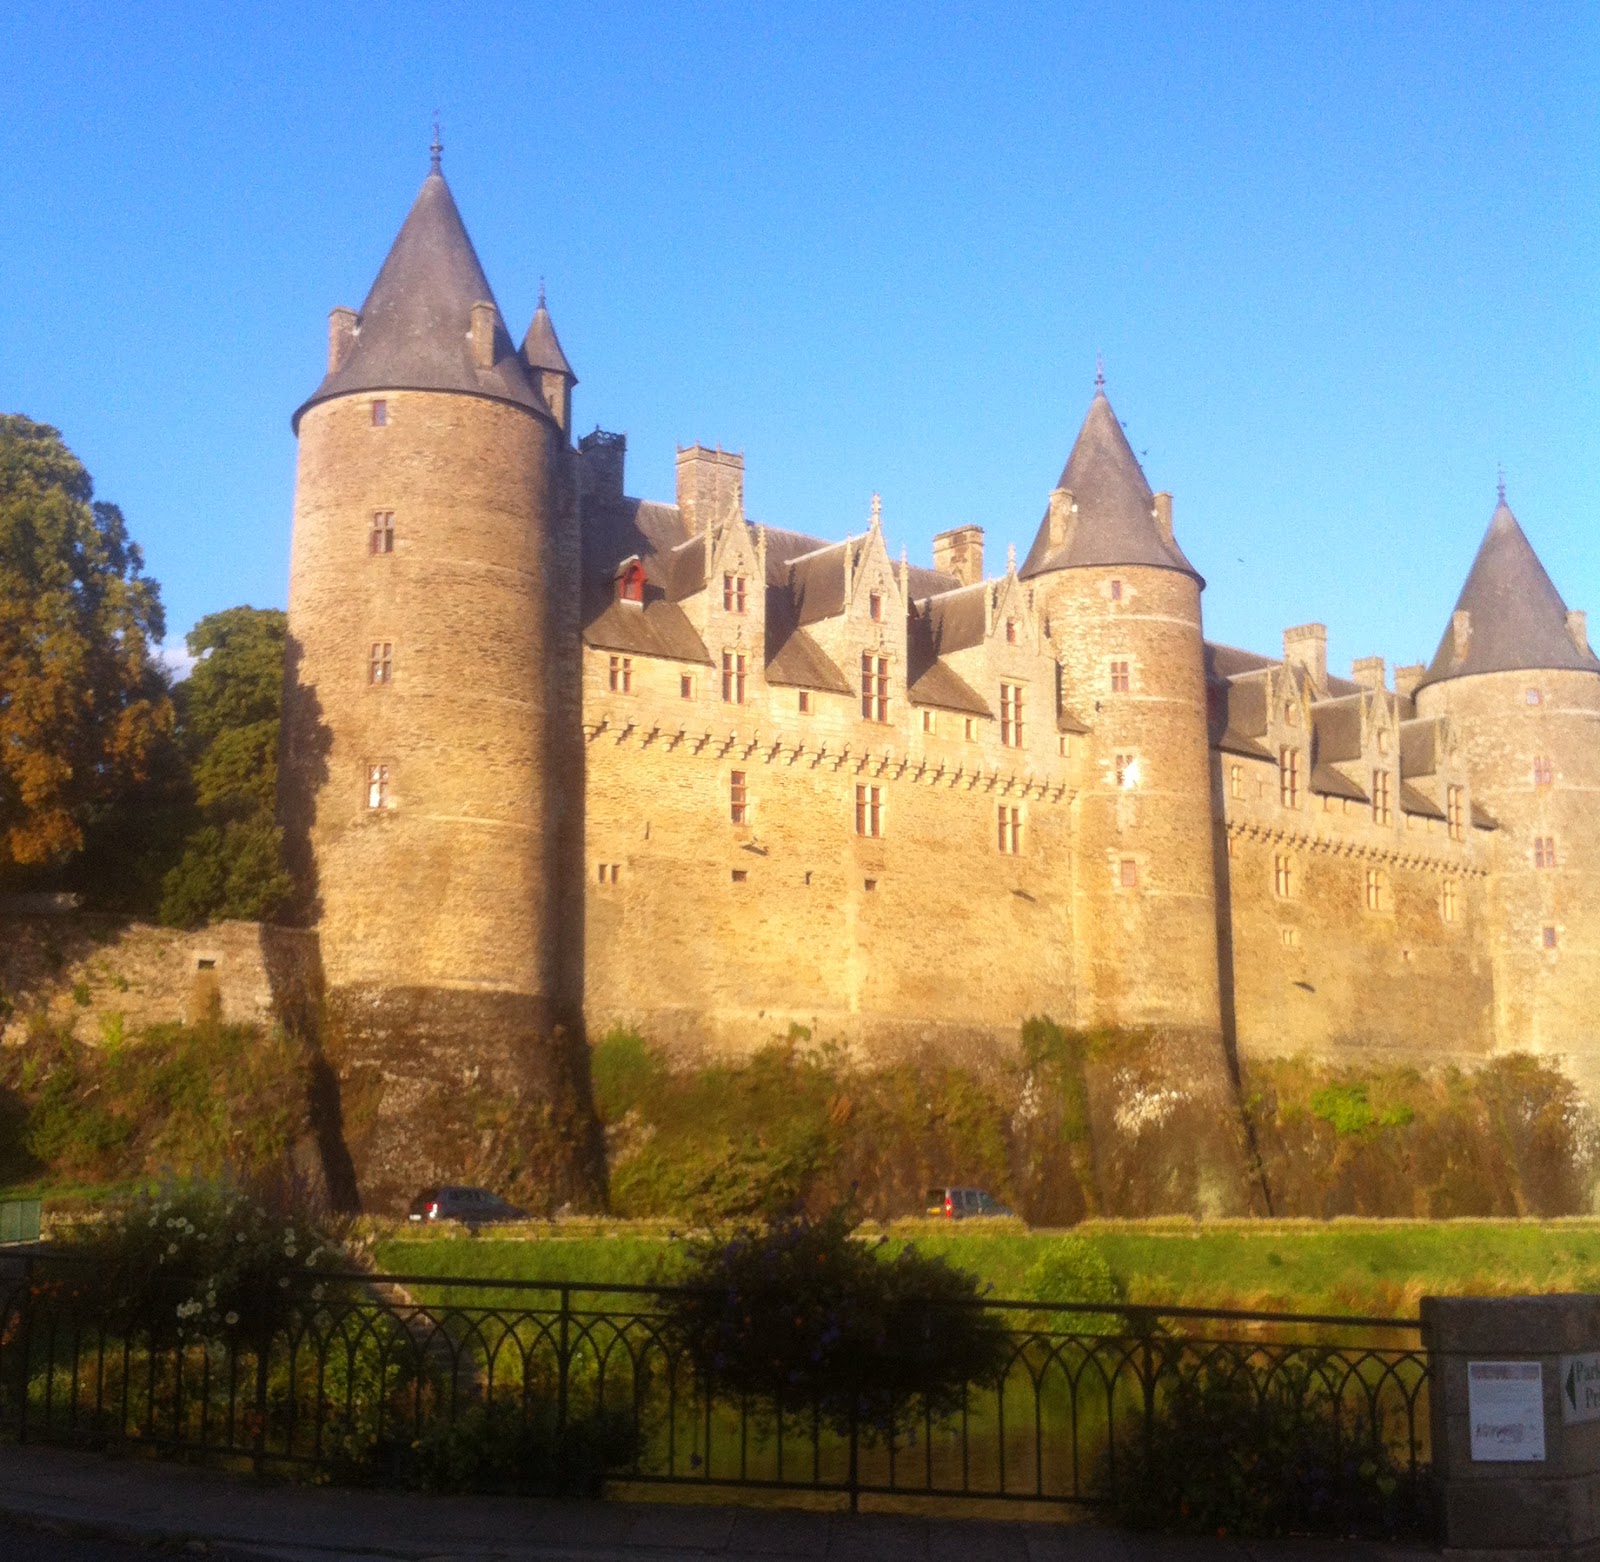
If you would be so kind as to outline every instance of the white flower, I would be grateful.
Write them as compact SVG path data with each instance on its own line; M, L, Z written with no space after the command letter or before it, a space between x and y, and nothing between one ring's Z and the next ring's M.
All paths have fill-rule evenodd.
M312 1294L313 1300L318 1301L322 1300L325 1293L325 1287L319 1284L313 1288Z
M225 1317L225 1322L229 1325L236 1325L239 1320L239 1316L236 1311L229 1311Z
M279 1284L280 1288L287 1288L290 1282L287 1276L284 1276L279 1279Z
M167 1255L175 1255L178 1251L178 1246L176 1242L169 1242L167 1249Z
M246 1239L246 1234L240 1231L236 1236L236 1241L241 1244L245 1243Z

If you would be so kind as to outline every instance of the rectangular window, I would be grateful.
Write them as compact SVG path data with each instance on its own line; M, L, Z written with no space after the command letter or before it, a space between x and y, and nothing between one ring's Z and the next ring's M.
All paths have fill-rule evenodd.
M889 688L888 661L886 657L863 653L861 660L861 712L863 719L885 722L889 721Z
M964 737L966 741L975 741L977 736L977 719L968 715L964 720Z
M729 574L725 573L723 579L724 611L743 615L746 611L746 579L741 575Z
M1450 838L1457 841L1464 839L1465 812L1463 789L1458 786L1448 786L1446 797L1447 819L1447 831Z
M1371 805L1373 821L1380 825L1392 824L1391 780L1390 773L1385 770L1375 770L1372 774L1372 796Z
M1274 855L1274 893L1281 898L1289 898L1293 891L1293 868L1291 856L1279 853Z
M1533 781L1536 786L1549 786L1553 784L1553 761L1547 756L1536 756L1533 761Z
M1114 756L1113 771L1115 784L1118 789L1129 789L1136 783L1138 777L1136 755L1117 752Z
M1534 866L1538 869L1553 869L1556 865L1556 855L1554 837L1535 837L1534 846Z
M883 834L883 808L881 790L877 785L857 784L856 791L855 829L858 836L879 837Z
M1125 660L1112 660L1110 664L1110 688L1112 693L1126 693L1130 691L1130 663Z
M690 674L680 674L680 697L685 700L692 700L694 696L694 677Z
M387 423L387 400L377 399L371 403L371 422L373 427L384 427Z
M1021 831L1021 812L1019 806L1002 804L998 808L998 849L1002 854L1015 855L1020 854Z
M369 658L369 685L387 685L392 679L392 644L388 642L374 642L371 646Z
M388 807L389 799L389 767L385 764L372 764L367 767L366 805L369 810L378 810Z
M1001 682L1001 738L1003 746L1022 747L1024 732L1023 687L1017 684Z
M1012 618L1007 618L1005 622L1005 638L1008 643L1015 644L1017 640L1017 630L1016 621Z
M1301 940L1299 928L1283 927L1279 929L1280 944L1286 948L1300 948Z
M1297 749L1285 746L1280 749L1279 763L1280 769L1280 802L1285 807L1298 808L1300 788L1300 755Z
M744 653L723 652L722 657L722 697L724 702L742 705L745 701L746 685L746 657Z
M1542 930L1542 946L1546 949L1555 949L1557 945L1557 929L1553 926L1545 926Z
M602 884L614 884L618 882L620 864L611 863L599 863L597 867L598 882Z
M1297 703L1291 701L1284 706L1284 721L1286 726L1295 727L1299 725L1299 707Z
M747 882L748 878L748 870L737 868L731 870L731 882L735 884L742 884Z
M1525 703L1529 706L1539 706L1542 702L1542 698L1541 691L1536 688L1528 688L1525 694Z
M921 725L924 733L933 734L936 729L935 713L932 709L924 708L921 714Z
M882 595L876 592L869 593L869 617L874 622L882 622Z
M741 825L748 823L748 806L746 784L746 773L742 771L732 771L730 778L730 822Z
M1380 911L1384 909L1386 886L1386 875L1382 869L1370 867L1365 870L1365 904L1368 911Z
M1441 891L1441 913L1443 921L1447 923L1452 923L1456 920L1458 907L1457 900L1457 889L1454 881L1446 879L1443 884Z
M1138 887L1138 872L1136 859L1122 858L1119 864L1119 882L1121 887L1126 888Z
M1113 579L1110 583L1110 599L1113 601L1121 601L1123 597L1123 582L1119 579Z
M609 689L613 692L631 693L632 662L631 657L612 655L609 660Z
M372 555L385 555L393 552L394 540L394 511L379 511L373 513L371 528L369 535L369 550Z
M1230 768L1230 795L1233 799L1242 800L1244 796L1244 785L1243 766L1234 763Z
M1071 752L1071 739L1069 734L1064 733L1059 735L1058 743L1060 756L1065 757L1069 757Z
M812 697L810 691L802 690L798 692L797 700L798 711L803 714L809 714L812 709Z

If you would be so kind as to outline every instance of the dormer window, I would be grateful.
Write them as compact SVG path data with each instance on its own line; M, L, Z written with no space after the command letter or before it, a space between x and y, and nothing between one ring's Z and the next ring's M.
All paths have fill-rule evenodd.
M869 617L874 622L881 622L883 614L883 601L880 593L874 592L869 594Z
M625 562L617 575L617 599L622 602L642 605L645 585L645 572L642 564L637 558Z
M747 612L746 595L746 578L742 575L725 573L723 579L723 601L724 611L741 615Z
M1299 725L1299 708L1297 704L1291 701L1284 706L1284 721L1287 726L1294 727Z

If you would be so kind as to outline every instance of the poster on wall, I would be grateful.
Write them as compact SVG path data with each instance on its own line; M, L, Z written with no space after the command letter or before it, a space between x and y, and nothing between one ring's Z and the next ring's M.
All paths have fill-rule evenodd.
M1518 1362L1469 1362L1467 1366L1472 1461L1539 1462L1545 1459L1542 1363L1522 1361Z

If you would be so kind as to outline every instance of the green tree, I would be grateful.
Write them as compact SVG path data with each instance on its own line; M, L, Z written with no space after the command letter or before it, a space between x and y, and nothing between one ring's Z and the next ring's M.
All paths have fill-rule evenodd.
M190 767L195 813L180 859L163 879L160 913L163 922L188 926L215 917L271 920L289 900L293 884L282 863L282 833L274 819L286 623L283 612L245 607L228 609L201 619L185 638L189 651L197 659L190 677L176 689L180 743Z
M165 631L158 584L143 573L143 558L116 505L94 502L91 477L53 428L19 415L0 415L0 882L18 880L30 870L55 870L83 846L86 833L129 787L142 782L174 719L166 679L154 653Z

